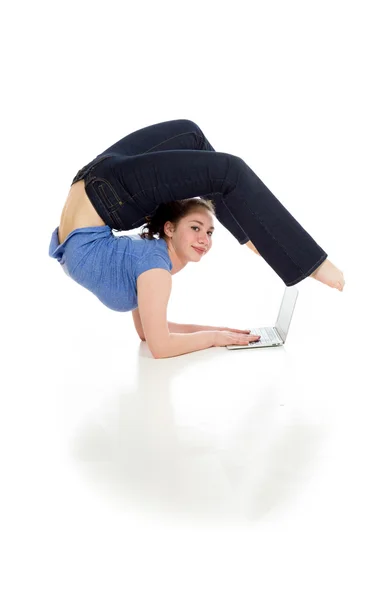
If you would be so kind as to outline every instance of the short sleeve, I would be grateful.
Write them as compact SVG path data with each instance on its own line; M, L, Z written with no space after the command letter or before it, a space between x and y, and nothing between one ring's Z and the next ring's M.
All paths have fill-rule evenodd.
M155 268L161 268L166 270L170 272L170 266L168 262L164 257L157 253L152 253L154 254L145 255L137 262L135 270L135 281L139 276L139 275L148 270Z

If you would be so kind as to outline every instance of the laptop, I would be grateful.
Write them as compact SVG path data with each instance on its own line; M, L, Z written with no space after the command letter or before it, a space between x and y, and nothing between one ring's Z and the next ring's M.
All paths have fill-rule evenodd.
M269 327L262 327L251 329L249 333L262 336L259 341L253 341L246 345L229 345L225 347L229 350L280 346L285 344L291 320L294 310L297 298L299 293L295 286L287 287L286 285L275 326Z

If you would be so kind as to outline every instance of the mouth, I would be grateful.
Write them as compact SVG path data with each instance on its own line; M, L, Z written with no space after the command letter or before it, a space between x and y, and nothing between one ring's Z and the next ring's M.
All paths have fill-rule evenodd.
M198 249L194 247L191 248L193 248L200 254L204 254L205 252L204 250Z

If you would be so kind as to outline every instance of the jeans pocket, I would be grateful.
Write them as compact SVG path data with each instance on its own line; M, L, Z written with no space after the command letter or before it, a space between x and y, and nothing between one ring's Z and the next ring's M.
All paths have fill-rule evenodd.
M96 194L98 198L105 210L109 213L114 211L121 207L125 203L119 197L115 190L110 183L106 180L102 178L98 177L94 177L91 181L91 185L93 190Z

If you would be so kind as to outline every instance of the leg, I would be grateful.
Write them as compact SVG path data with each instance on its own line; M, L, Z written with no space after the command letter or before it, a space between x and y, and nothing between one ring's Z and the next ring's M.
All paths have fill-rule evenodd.
M127 135L99 154L91 161L78 171L72 182L72 184L88 175L101 161L112 156L132 156L140 154L144 154L156 150L166 150L185 149L214 150L200 129L194 122L184 119L178 119L155 124L135 131Z
M342 291L345 283L342 271L339 270L327 259L309 276L323 283ZM250 240L246 244L250 249L260 256L260 254Z
M105 150L79 171L73 180L72 184L81 179L85 178L86 186L90 175L99 172L98 163L110 157L130 157L159 151L180 150L193 150L209 152L216 152L198 125L191 120L179 119L159 123L140 129L129 134ZM223 200L221 193L212 193L202 197L214 200L218 196L219 200L215 205L216 218L222 223L229 221L229 230L239 243L243 244L249 240L248 236L236 220ZM138 223L127 227L118 220L117 214L113 225L102 215L103 220L115 229L131 229L138 226ZM115 196L109 189L108 196L112 195L109 202L107 198L104 199L107 207L112 212L121 205L116 202ZM105 186L100 186L99 194L104 194ZM139 219L139 225L144 223L145 217ZM152 212L148 211L144 214L151 216ZM110 164L109 159L105 162ZM137 216L134 212L133 218Z
M272 193L246 164L242 160L246 177L242 177L241 191L247 186L248 192L252 184L257 191L257 197L256 202L251 202L250 193L248 195L246 205L251 213L257 217L257 223L267 231L267 236L262 235L255 238L257 249L250 240L247 244L255 253L263 256L268 263L278 274L283 280L287 286L295 285L306 277L310 276L323 283L342 291L345 284L343 273L327 259L327 254L280 203ZM283 261L285 267L276 268L272 258L272 254L281 266L282 260L278 252L279 248L291 261L289 266ZM234 214L243 226L244 220L244 213L241 209L241 204L237 204L237 209ZM246 229L251 239L255 239L250 235L249 225ZM302 271L301 275L297 275L297 267ZM226 205L230 202L227 195L225 199ZM271 245L270 235L276 244ZM243 192L241 198L244 203L245 196ZM297 277L291 280L291 273ZM233 213L233 205L231 202L230 206ZM264 202L258 202L262 197ZM295 268L291 269L291 262ZM317 258L316 263L312 262ZM312 263L312 267L307 265ZM268 250L269 254L265 255Z
M250 240L246 243L246 247L247 246L258 255L260 255L260 254L256 248L255 247Z
M294 285L317 270L328 256L324 251L300 225L242 159L230 154L212 151L180 149L155 151L131 156L115 155L97 165L93 176L88 177L86 190L94 206L106 223L113 223L112 227L127 230L137 227L145 222L145 215L153 214L160 203L197 196L206 197L211 194L215 195L217 218L234 235L236 222L245 236L242 243L252 240L263 258L288 286Z
M204 151L215 152L215 150L206 137L198 125L193 121L185 119L179 119L159 123L151 125L133 132L120 140L105 150L102 154L112 152L127 156L132 156L138 154L145 154L155 151L178 150L200 150ZM228 220L230 224L229 230L241 245L249 239L247 235L223 201L222 194L213 193L200 197L215 200L217 195L221 198L215 205L216 217L221 222Z
M190 120L184 119L178 119L154 124L135 131L129 134L105 150L102 154L111 153L126 156L131 156L140 154L144 154L155 151L189 149L215 151L212 147L197 124Z

